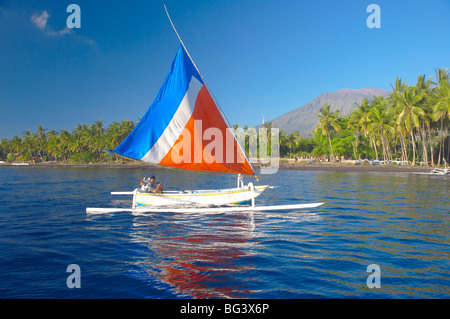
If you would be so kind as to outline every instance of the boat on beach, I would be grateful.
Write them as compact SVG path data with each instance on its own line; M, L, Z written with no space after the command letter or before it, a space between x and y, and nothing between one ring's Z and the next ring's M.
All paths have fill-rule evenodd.
M447 168L443 169L435 168L428 174L435 175L450 175L450 170Z
M445 160L446 159L442 159L444 160L444 168L442 169L438 168L434 168L429 174L434 175L438 175L442 176L446 175L450 175L450 171L449 166Z
M152 104L130 134L113 150L109 151L122 156L155 165L185 170L237 175L237 185L233 188L198 190L164 190L160 192L149 191L142 187L129 191L110 193L114 195L132 195L132 205L131 209L115 208L87 208L86 213L96 213L122 211L145 212L166 212L170 211L185 212L210 212L213 206L213 211L283 210L317 207L324 203L259 206L255 206L255 199L272 186L266 185L254 185L252 181L244 184L243 175L250 176L259 181L250 162L235 135L233 130L179 36L166 9L167 15L180 42L179 50L172 63L169 73Z

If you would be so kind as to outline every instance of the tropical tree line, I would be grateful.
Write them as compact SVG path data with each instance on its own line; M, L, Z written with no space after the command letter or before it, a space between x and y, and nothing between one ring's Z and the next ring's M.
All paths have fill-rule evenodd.
M387 162L395 160L410 162L414 165L418 162L428 165L441 165L444 158L450 163L450 76L448 68L435 69L435 76L427 78L423 75L418 75L415 85L407 85L406 81L396 78L389 96L377 96L370 100L366 98L348 115L343 116L337 112L331 112L332 106L328 104L323 105L317 115L319 121L313 132L305 138L296 131L291 133L279 131L279 153L281 157L305 156L310 157L327 155L332 160L339 157L383 160ZM37 132L25 131L22 137L15 137L9 140L3 138L0 142L0 159L10 161L53 161L69 163L110 162L121 162L125 159L105 151L105 149L114 149L132 130L136 124L132 121L114 122L107 127L99 120L90 125L80 124L71 131L63 130L59 132L49 131L41 126L37 126ZM253 138L259 141L258 130L255 135L246 136L243 146L249 156L249 145L254 145ZM272 144L270 129L268 133L267 140L269 145L267 154L270 155ZM235 131L242 131L238 125L234 125ZM269 122L264 125L269 129L273 126ZM244 126L243 130L247 131L248 126Z
M63 130L59 132L52 130L49 131L41 126L37 126L37 132L33 133L28 130L24 132L22 137L15 137L9 140L4 138L0 142L0 159L11 161L31 161L40 162L53 161L67 163L113 162L125 160L104 150L115 148L131 131L135 125L134 121L124 120L120 122L115 121L107 127L100 119L94 123L90 125L84 124L79 124L71 131Z
M314 131L311 144L306 143L302 138L293 134L284 137L285 149L287 143L294 146L294 153L308 152L312 148L311 155L329 154L331 159L340 156L357 159L362 158L381 160L388 162L395 160L409 162L414 165L418 162L428 165L441 164L444 157L449 163L450 155L450 139L449 135L450 111L450 76L448 68L435 69L435 78L431 77L427 78L423 75L418 75L416 84L408 85L399 78L395 78L395 83L391 84L392 92L388 97L378 96L369 101L366 97L348 116L342 116L337 112L332 112L330 104L325 104L317 115L320 120Z

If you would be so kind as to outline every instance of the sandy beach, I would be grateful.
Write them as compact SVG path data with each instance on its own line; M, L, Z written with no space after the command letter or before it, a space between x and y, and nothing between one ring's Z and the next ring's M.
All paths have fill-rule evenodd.
M426 166L392 165L372 165L368 163L358 165L343 163L316 163L312 164L293 162L287 162L283 161L279 164L281 169L309 170L322 170L331 171L354 172L399 172L412 173L410 172L428 173L434 168L430 166Z

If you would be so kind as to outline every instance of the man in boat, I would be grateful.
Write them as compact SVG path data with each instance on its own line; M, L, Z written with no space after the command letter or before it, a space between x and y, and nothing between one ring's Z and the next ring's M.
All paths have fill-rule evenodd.
M145 190L149 192L156 193L162 193L163 188L162 183L158 182L155 181L155 176L150 176L152 177L148 180L145 180L145 177L142 182L141 180L141 186L142 184L144 188L141 189L144 189L146 185L147 186Z

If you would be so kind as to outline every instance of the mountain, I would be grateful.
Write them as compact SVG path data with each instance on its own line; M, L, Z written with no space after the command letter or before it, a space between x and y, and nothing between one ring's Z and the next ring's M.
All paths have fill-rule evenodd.
M273 126L279 128L284 132L289 133L298 130L300 135L305 136L313 131L318 122L317 114L322 106L326 103L331 104L331 111L339 111L341 115L346 115L351 113L356 106L355 103L360 104L365 97L369 98L370 101L375 96L386 96L390 94L390 91L374 88L364 88L359 90L349 89L343 89L333 92L327 92L320 95L315 98L308 103L298 108L271 120Z

